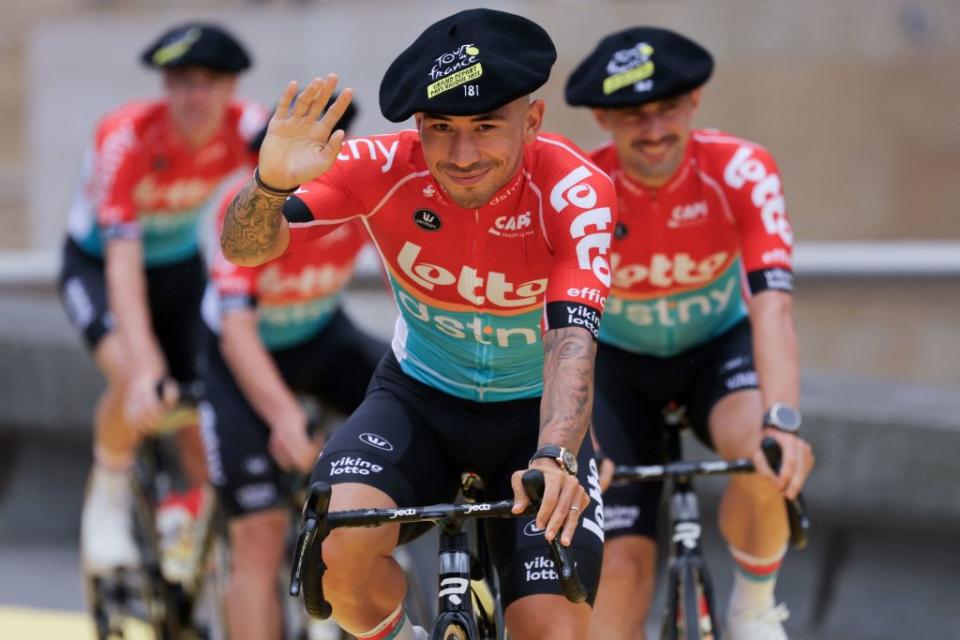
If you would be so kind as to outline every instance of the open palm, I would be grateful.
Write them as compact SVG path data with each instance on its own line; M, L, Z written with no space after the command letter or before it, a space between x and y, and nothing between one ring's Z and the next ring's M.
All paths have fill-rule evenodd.
M284 90L268 126L267 133L260 150L259 163L259 174L262 181L270 187L279 190L292 189L321 175L331 167L339 153L344 135L342 130L333 131L333 127L340 119L350 102L352 94L350 89L345 89L324 114L324 109L334 92L337 82L337 75L331 74L324 79L314 78L297 97L298 83L291 81Z

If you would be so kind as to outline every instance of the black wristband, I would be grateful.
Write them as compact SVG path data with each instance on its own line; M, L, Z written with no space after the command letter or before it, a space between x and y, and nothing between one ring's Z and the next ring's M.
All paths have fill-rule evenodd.
M282 190L276 189L264 183L260 177L259 171L259 167L257 167L254 173L254 177L258 188L268 195L279 197L287 197L293 194L299 187L298 185L288 190Z

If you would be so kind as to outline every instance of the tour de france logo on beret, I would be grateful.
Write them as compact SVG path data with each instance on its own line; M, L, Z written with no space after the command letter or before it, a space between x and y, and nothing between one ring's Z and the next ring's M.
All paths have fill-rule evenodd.
M194 27L181 34L172 41L159 48L153 55L153 63L160 66L165 65L185 55L190 49L200 38L202 34L201 29Z
M480 78L483 73L482 65L479 60L480 49L472 43L465 43L454 50L443 54L436 58L433 65L428 74L431 82L427 87L427 96L429 100L445 92ZM468 97L479 95L478 87L473 86L471 91L464 90Z
M415 211L413 216L415 224L422 229L426 231L436 231L440 229L441 225L441 221L438 214L428 209L419 209Z
M654 62L650 59L654 51L653 47L646 42L641 42L630 48L617 51L613 54L605 69L608 75L603 82L603 95L609 95L632 84L636 92L650 91L653 87L653 82L650 78L654 73L655 67Z

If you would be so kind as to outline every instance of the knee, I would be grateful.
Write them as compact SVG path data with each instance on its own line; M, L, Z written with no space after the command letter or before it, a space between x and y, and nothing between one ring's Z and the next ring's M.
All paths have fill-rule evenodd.
M286 530L286 513L265 512L236 519L230 526L231 558L232 571L235 575L242 574L247 580L256 577L264 578L263 584L271 585L279 572L284 552L284 541Z
M749 458L759 447L762 437L762 433L758 425L745 424L736 426L728 425L722 430L726 432L718 435L715 431L713 437L717 453L722 459Z
M778 488L766 478L754 473L733 476L730 482L727 493L735 492L754 505L778 504L782 502L782 495Z
M562 596L550 595L537 595L520 599L509 607L506 613L507 624L511 637L517 640L539 640L543 638L554 640L581 640L587 636L591 613L590 606L584 603L574 605L565 600Z
M601 584L608 582L617 584L619 588L629 588L652 593L655 577L656 546L653 540L640 537L631 537L612 541L605 546L601 578Z
M346 528L333 530L323 544L323 558L326 569L323 588L330 593L345 596L352 593L366 590L366 577L372 572L375 561L380 557L389 556L396 542L396 527L379 527L372 529ZM394 532L391 539L390 530Z

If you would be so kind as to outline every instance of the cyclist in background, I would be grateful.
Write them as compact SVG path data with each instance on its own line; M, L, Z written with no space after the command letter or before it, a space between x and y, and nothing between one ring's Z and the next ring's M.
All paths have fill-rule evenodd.
M172 397L163 402L157 397L157 383L170 376L182 381L194 379L200 302L205 282L205 270L198 246L198 225L202 210L219 182L239 167L256 165L248 141L262 127L267 113L259 106L234 99L237 76L252 64L243 46L231 34L212 24L188 23L167 31L142 53L143 63L162 72L164 92L162 98L128 103L108 113L97 126L93 147L85 158L82 183L71 207L59 288L70 320L82 334L108 384L96 407L93 464L81 524L81 556L87 574L101 574L138 563L138 551L132 539L130 470L138 444L160 421ZM203 448L196 428L189 430L185 465L195 481L204 479Z
M613 140L592 153L593 160L611 175L616 185L621 213L612 249L612 287L599 337L594 422L600 445L622 464L652 464L661 460L661 409L672 399L684 403L696 434L725 458L750 457L763 475L734 475L720 505L720 523L737 568L728 611L729 637L733 640L773 640L786 637L781 623L786 609L774 604L774 582L787 545L788 525L782 496L796 497L814 463L809 445L798 437L799 363L792 309L792 235L776 163L764 147L719 131L690 128L714 64L711 55L697 43L665 29L639 26L606 36L569 77L565 96L571 105L592 107L595 119ZM591 638L641 638L654 586L656 523L661 485L642 483L610 489L605 495L606 548L601 584ZM770 471L759 448L762 435L772 435L783 449L783 465L778 477Z
M282 609L278 581L290 518L290 471L308 475L316 461L320 446L308 433L308 417L294 393L309 394L348 416L360 404L374 369L387 350L387 344L357 329L340 307L341 295L351 276L358 252L368 241L366 230L355 221L303 248L258 267L239 267L216 255L202 309L204 324L202 373L208 401L201 405L201 420L210 476L228 516L231 566L226 606L231 639L279 640L282 632ZM235 182L217 207L219 228L228 204L249 176L248 171L242 180ZM352 106L338 124L346 131L353 116ZM263 135L254 140L258 147Z
M491 547L501 581L507 627L512 638L583 638L588 630L590 607L563 599L543 536L572 547L591 602L598 579L602 545L599 481L587 432L592 401L594 339L610 276L606 256L615 219L615 192L609 179L564 138L539 132L545 107L528 95L546 82L557 53L546 31L527 19L499 11L476 9L455 14L430 26L389 66L380 87L381 112L394 123L415 116L416 130L345 141L331 126L350 98L346 89L319 123L315 122L337 82L335 75L311 82L291 109L296 83L289 84L270 123L256 173L230 205L220 239L226 258L238 264L258 264L339 229L353 219L365 224L384 261L400 311L391 350L378 367L364 401L325 446L313 476L333 484L331 510L449 502L458 492L462 470L478 472L491 496L514 491L517 514L528 504L520 485L520 474L531 466L545 473L545 497L535 522L527 518L489 523ZM427 636L411 626L401 605L406 580L390 552L417 532L394 525L362 530L334 530L324 544L325 593L342 628L359 638L408 640Z

